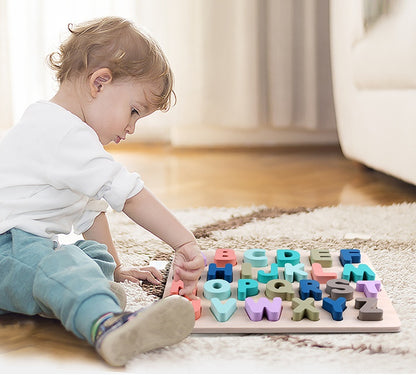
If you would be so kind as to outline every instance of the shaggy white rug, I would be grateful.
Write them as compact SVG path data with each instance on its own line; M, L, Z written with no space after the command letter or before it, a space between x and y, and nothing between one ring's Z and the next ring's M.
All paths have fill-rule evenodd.
M292 373L414 373L416 368L416 278L416 204L402 204L390 206L360 207L346 206L286 211L263 207L191 209L175 212L180 220L194 232L202 249L231 248L238 250L261 248L272 250L279 248L325 248L329 249L358 248L368 255L401 320L401 329L400 333L356 334L214 334L193 334L181 343L175 346L140 355L128 364L125 371L139 373ZM108 213L114 239L123 262L141 266L156 260L171 260L173 255L171 249L153 236L135 225L122 214ZM163 288L156 288L144 283L142 285L124 282L128 298L127 308L132 310L149 304L162 296Z

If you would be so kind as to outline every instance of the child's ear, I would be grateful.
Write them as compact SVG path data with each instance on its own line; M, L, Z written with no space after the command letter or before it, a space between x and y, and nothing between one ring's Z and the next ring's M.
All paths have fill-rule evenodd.
M91 95L95 98L99 92L103 90L105 85L111 82L112 80L112 75L111 71L107 68L101 68L93 72L89 79L89 86Z

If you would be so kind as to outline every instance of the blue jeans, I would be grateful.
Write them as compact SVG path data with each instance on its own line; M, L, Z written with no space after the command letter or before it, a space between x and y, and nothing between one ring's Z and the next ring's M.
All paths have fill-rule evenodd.
M113 277L115 262L105 246L94 241L78 241L72 245L64 245L56 249L56 245L52 240L34 235L18 229L12 229L0 235L0 314L11 312L32 315L42 314L53 315L59 319L67 330L92 343L90 335L91 327L96 319L109 312L117 313L122 311L117 298L110 289L109 282Z

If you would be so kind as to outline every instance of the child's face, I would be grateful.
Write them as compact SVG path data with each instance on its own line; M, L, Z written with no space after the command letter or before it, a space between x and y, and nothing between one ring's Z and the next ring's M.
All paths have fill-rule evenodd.
M94 129L98 136L101 143L105 146L111 142L118 143L126 138L126 135L134 133L137 120L149 115L157 109L152 107L148 100L157 88L155 84L130 80L120 80L103 85L98 91L95 97L84 108L85 122Z

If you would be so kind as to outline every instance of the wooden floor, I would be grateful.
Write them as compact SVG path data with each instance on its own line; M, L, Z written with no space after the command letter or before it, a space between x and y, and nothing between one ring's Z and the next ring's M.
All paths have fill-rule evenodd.
M416 198L416 187L344 159L338 147L276 150L270 149L258 150L176 150L166 146L141 146L136 150L131 147L121 149L109 149L116 159L125 164L129 170L139 172L150 189L169 207L173 209L207 206L225 206L230 207L260 205L276 206L284 208L328 206L342 204L367 205L387 205L404 202L414 202ZM62 371L101 372L111 371L98 357L92 348L63 329L59 323L51 320L11 315L0 317L0 372L31 371L48 368L54 372Z

